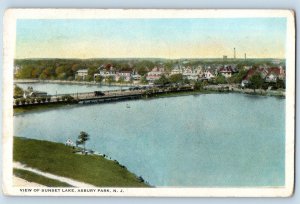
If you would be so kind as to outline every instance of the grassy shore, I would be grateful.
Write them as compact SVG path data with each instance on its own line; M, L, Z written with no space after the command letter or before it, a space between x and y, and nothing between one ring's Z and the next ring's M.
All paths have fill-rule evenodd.
M63 144L45 141L30 139L19 137L14 137L13 160L39 170L60 176L69 178L90 184L100 187L150 187L135 175L127 170L126 168L115 161L108 160L101 156L95 155L82 155L73 153L74 149Z
M66 183L53 179L48 178L32 172L30 171L25 170L21 169L14 168L13 170L13 174L18 177L23 179L27 181L36 183L49 187L72 187L72 186Z
M29 106L19 107L13 108L13 111L14 115L20 114L28 112L35 111L47 110L56 109L56 108L68 105L70 104L65 103L67 104L45 104L33 106Z

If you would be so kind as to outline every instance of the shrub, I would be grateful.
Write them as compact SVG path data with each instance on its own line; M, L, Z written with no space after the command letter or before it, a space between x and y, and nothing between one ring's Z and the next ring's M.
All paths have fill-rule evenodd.
M46 97L42 97L41 100L44 104L46 101Z
M35 102L35 98L31 98L30 101L33 105Z
M36 98L37 103L41 103L41 98L37 97L39 98Z
M31 99L27 98L29 99L25 99L25 101L27 104L31 104Z
M16 105L19 105L20 104L20 100L18 99L16 99L15 102Z
M21 99L20 100L21 105L24 105L26 102L27 101L23 98Z

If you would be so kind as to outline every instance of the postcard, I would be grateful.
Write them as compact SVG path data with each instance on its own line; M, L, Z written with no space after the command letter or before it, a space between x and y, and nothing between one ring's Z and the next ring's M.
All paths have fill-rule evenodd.
M291 197L294 189L295 87L295 22L293 10L264 10L134 9L7 9L4 19L4 43L3 152L3 190L6 195L19 196L126 196L163 197Z

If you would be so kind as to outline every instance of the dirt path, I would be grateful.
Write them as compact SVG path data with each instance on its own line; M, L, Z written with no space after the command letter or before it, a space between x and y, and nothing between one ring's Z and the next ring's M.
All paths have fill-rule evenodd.
M46 186L36 183L27 181L27 180L20 178L14 175L13 176L13 186L18 187L46 187Z
M35 169L32 168L18 162L14 162L13 165L14 168L22 169L25 170L30 171L32 172L48 178L54 179L59 181L67 183L75 187L90 188L95 188L96 186L78 181L68 178L59 176L52 174L48 173ZM40 185L39 183L38 185Z

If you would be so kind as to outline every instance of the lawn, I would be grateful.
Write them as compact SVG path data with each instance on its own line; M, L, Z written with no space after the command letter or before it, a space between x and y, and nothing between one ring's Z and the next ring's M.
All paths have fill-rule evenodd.
M115 161L108 160L101 156L95 155L82 155L73 153L73 148L63 144L46 141L43 141L18 137L14 137L13 160L42 171L84 182L100 187L150 187L146 184L134 174L128 171L126 168Z

